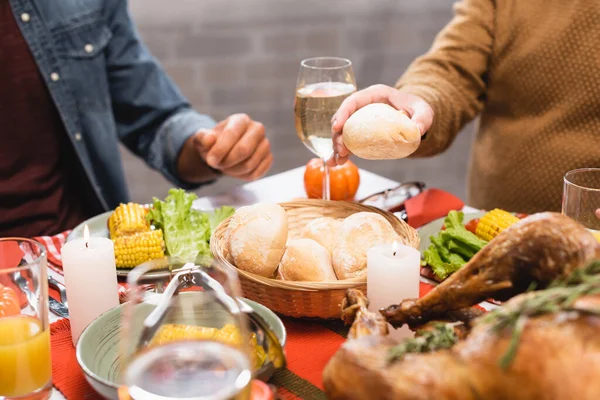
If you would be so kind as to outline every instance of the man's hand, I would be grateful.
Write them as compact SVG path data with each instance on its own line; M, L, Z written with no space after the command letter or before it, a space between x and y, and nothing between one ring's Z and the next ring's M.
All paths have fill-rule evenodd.
M245 114L235 114L220 122L212 130L201 130L189 139L184 145L178 161L178 168L180 175L184 180L197 183L213 179L215 175L206 165L227 175L248 181L257 179L265 175L273 163L273 157L270 150L270 144L265 135L265 127L259 122L254 121Z
M433 121L434 113L429 104L419 97L411 94L402 92L394 88L383 85L374 85L353 94L344 100L332 119L332 135L334 143L335 160L338 165L345 163L350 153L348 149L344 146L342 138L342 130L345 123L350 116L359 109L369 104L376 103L385 103L408 115L417 125L422 135L428 131Z

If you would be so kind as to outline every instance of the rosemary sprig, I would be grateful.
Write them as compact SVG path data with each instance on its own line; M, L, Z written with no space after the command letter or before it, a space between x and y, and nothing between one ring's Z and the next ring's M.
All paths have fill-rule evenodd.
M452 347L458 340L452 324L439 323L434 325L432 330L423 330L417 331L417 337L406 340L390 349L388 355L388 362L390 363L401 360L407 353L423 353Z
M509 330L512 335L508 349L499 361L500 367L504 369L508 368L517 354L519 342L528 318L545 314L571 310L574 302L582 296L600 293L600 261L594 261L585 268L576 270L564 279L557 279L549 285L547 289L536 292L514 306L502 307L492 311L482 318L480 322L491 324L491 328L496 334ZM588 313L600 314L600 309L595 310L585 309ZM532 287L527 291L532 291Z

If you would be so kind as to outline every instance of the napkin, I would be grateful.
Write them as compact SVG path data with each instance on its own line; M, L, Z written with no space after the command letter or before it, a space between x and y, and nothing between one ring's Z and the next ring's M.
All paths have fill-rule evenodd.
M73 399L102 400L102 397L98 395L88 383L85 378L76 358L76 350L72 343L70 323L68 319L62 319L50 325L51 339L52 369L52 373L53 385L69 400Z
M39 242L45 246L47 251L47 257L48 265L51 269L56 271L62 273L62 258L60 252L61 248L65 243L67 238L71 231L69 230L53 236L46 236L34 237L33 239Z
M408 218L408 224L415 228L417 228L437 219L447 216L448 212L452 210L460 210L465 206L462 200L450 193L439 189L432 188L424 191L418 195L410 199L405 202L405 207Z

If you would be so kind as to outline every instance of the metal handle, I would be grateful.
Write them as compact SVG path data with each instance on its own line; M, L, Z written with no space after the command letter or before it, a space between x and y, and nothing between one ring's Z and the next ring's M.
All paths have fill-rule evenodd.
M189 282L185 277L190 273L190 269L186 269L190 264L193 268L193 264L189 263L184 266L181 271L177 273L169 283L163 293L157 306L146 318L143 323L143 326L138 347L146 346L152 339L159 325L164 318L169 307L173 296L179 292L179 290L189 284Z
M55 289L59 292L60 297L60 301L67 307L68 307L67 294L65 286L61 283L59 282L51 276L48 276L48 280L49 286Z

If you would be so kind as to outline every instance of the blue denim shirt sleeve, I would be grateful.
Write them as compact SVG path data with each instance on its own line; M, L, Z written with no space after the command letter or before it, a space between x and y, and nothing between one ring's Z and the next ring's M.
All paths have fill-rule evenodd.
M143 158L152 167L160 171L163 175L176 184L187 189L200 186L181 181L178 177L177 168L177 159L181 149L186 140L200 129L214 127L216 123L210 116L200 114L191 109L187 101L141 41L128 11L126 0L111 0L113 6L105 8L113 13L107 16L108 26L113 33L113 37L106 51L108 80L114 116L120 140L133 152Z

